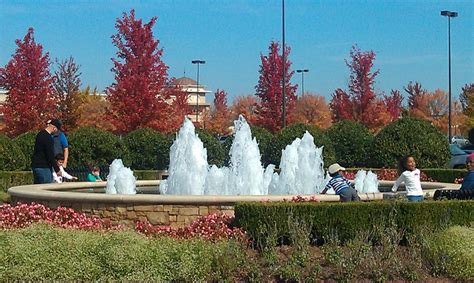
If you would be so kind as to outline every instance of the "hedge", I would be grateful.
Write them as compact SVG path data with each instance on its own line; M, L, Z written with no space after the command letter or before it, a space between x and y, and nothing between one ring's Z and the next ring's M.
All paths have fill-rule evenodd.
M258 242L266 242L265 238L270 234L274 235L278 238L288 238L290 222L296 222L311 226L311 241L321 242L335 235L344 242L357 236L360 231L370 232L375 228L395 226L404 236L408 236L422 229L433 231L454 225L470 225L474 220L474 201L425 201L421 203L414 203L403 201L372 201L374 202L332 203L290 203L286 202L260 203L240 203L235 206L235 218L237 225L243 228L254 239Z
M33 175L31 171L0 171L0 191L2 191L7 192L7 191L10 187L24 185L32 184L33 182Z
M0 170L22 170L28 166L31 161L31 156L28 160L25 155L17 144L4 134L0 134Z
M396 168L399 160L402 156L410 155L415 158L418 168L440 168L445 167L449 160L450 154L447 141L445 135L432 125L429 122L413 118L402 118L384 127L374 138L372 149L372 158L370 166Z
M166 136L155 130L147 128L143 129L139 129L131 132L123 139L124 143L128 150L129 156L131 163L131 168L135 169L146 170L146 169L163 170L167 168L169 164L169 154L172 141L170 137Z
M29 170L31 160L34 150L35 141L37 133L38 132L26 132L14 138L13 140L19 147L25 156L25 157L27 161L27 166L24 167L26 168L20 168L23 170Z
M333 143L336 155L337 162L344 167L362 167L367 165L370 159L371 147L374 137L363 124L348 120L344 120L331 126L325 133Z
M113 134L104 130L85 127L87 128L80 128L69 136L69 142L71 149L69 159L68 166L74 167L89 166L93 165L104 166L110 165L114 159L122 159L125 166L130 166L130 160L128 160L129 155L127 149L121 140Z

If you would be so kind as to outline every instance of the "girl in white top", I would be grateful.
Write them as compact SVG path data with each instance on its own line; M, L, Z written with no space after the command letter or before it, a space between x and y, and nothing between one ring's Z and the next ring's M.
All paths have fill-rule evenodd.
M63 182L63 178L65 178L69 180L77 180L78 178L69 174L64 170L63 165L64 159L64 155L60 153L61 154L57 154L55 157L56 160L61 173L61 176L58 176L54 170L52 170L53 172L53 182L57 183L61 183Z
M408 200L411 201L418 202L423 200L423 192L421 186L420 177L421 173L419 169L416 169L416 165L415 160L412 156L406 156L401 159L399 163L399 177L394 184L392 188L392 192L396 192L400 184L404 182L405 186Z

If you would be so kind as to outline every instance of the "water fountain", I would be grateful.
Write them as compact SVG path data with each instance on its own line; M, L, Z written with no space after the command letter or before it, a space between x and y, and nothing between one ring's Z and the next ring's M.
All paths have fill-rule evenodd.
M109 173L107 177L107 183L105 191L108 194L136 194L136 179L131 169L124 166L121 159L115 159L110 166Z
M369 170L370 171L363 170L359 170L356 174L354 179L355 189L360 193L379 193L378 186L379 186L379 182L376 174Z
M313 138L307 131L301 139L297 138L293 143L287 146L283 152L280 164L280 174L274 172L275 166L271 164L264 169L260 159L260 153L256 139L252 138L250 128L244 117L240 116L234 123L235 129L235 136L230 152L230 166L219 168L215 165L209 166L207 162L207 152L195 131L193 124L187 118L171 148L170 155L169 178L160 183L160 194L187 195L268 195L314 194L320 192L324 187L325 182L322 155L323 148L316 148Z
M224 213L233 214L233 205L238 202L279 201L288 200L297 195L316 194L323 189L328 179L324 173L322 156L323 148L317 148L314 144L313 137L308 133L285 148L282 154L279 174L274 172L275 166L271 165L264 169L260 161L260 153L256 140L251 137L250 127L241 116L235 123L235 140L231 148L230 166L221 168L207 165L207 152L201 141L195 133L193 124L187 120L179 132L170 152L171 159L168 180L148 180L136 181L131 170L124 167L120 159L112 162L107 182L69 182L58 184L24 185L10 188L9 192L13 203L21 202L26 203L34 202L44 204L51 208L64 206L116 222L131 225L138 219L146 219L154 225L164 225L183 226L200 216L219 211ZM392 194L376 193L374 187L367 184L376 182L375 174L369 172L355 181L356 187L362 185L360 196L363 201L387 198ZM459 188L458 184L422 183L425 194L433 195L436 189L445 188ZM140 189L158 186L163 194L135 194L135 185ZM339 202L339 196L325 194L317 197L320 201ZM391 187L394 181L380 181L381 186ZM109 193L104 194L94 192L103 191L104 186ZM362 193L366 191L375 193Z

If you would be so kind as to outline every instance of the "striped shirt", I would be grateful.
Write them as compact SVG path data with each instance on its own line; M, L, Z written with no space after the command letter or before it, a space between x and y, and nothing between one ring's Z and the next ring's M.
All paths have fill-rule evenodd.
M332 177L329 181L325 187L326 190L328 190L332 188L338 196L343 190L344 190L350 187L351 187L351 183L344 177L340 175L335 175L337 176Z

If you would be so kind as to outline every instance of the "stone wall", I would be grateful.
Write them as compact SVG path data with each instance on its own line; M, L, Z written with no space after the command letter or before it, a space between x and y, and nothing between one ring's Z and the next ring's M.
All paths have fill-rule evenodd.
M201 205L195 204L191 205L175 204L129 204L131 205L108 203L86 202L69 203L65 202L59 203L55 201L34 201L53 209L59 206L70 207L79 212L83 212L90 216L97 216L102 219L109 220L114 224L120 224L133 227L136 220L146 221L153 225L163 225L175 227L183 227L199 217L214 213L221 212L234 217L234 207L225 205ZM19 202L28 203L32 201L15 197L12 200L13 204Z

